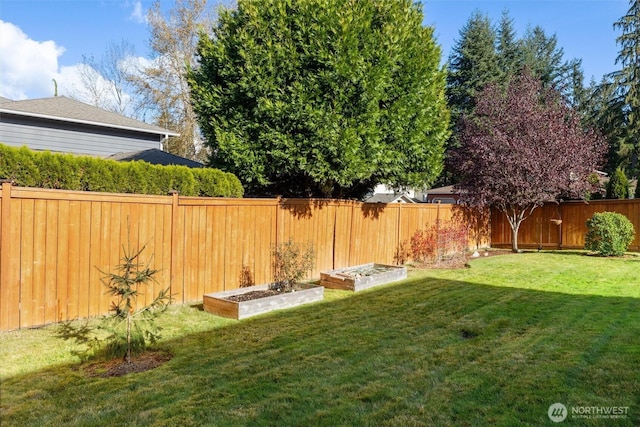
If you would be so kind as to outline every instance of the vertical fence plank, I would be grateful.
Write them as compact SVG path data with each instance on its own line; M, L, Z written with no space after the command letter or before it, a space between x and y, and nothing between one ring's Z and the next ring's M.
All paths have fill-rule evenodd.
M79 308L78 304L79 298L79 289L84 286L80 284L79 278L82 267L80 261L81 221L80 211L81 213L81 203L76 201L71 201L69 204L68 256L67 267L68 271L66 308L67 312L67 319L77 319L79 315Z
M57 241L56 251L58 262L58 267L56 273L56 298L57 308L55 321L59 322L68 320L67 306L68 302L69 260L70 262L69 251L69 232L70 228L69 213L69 201L62 201L58 202Z
M80 318L85 318L90 316L90 307L91 271L94 269L91 263L91 224L92 202L80 201L79 228L80 235L79 237L78 276L77 292L78 312L77 316Z
M33 294L34 280L34 251L36 247L34 244L34 200L25 200L21 202L22 207L22 211L20 249L20 259L21 263L20 272L20 327L28 327L36 322L33 311L33 302L34 298Z

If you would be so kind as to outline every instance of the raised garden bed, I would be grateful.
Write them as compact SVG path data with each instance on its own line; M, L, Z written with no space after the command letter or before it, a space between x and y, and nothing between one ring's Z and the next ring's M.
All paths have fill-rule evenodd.
M205 311L220 316L239 320L276 310L288 308L323 300L324 296L324 287L315 285L302 285L296 291L283 293L268 290L270 286L266 284L213 293L205 294L203 298L203 306Z
M321 273L321 281L320 285L327 288L358 291L384 284L404 279L407 277L407 271L405 267L372 263L362 265L334 270Z

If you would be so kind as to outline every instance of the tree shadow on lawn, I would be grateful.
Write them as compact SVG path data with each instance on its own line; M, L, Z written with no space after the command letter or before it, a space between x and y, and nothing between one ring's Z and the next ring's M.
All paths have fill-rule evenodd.
M119 378L99 379L88 377L74 364L5 379L2 385L2 413L7 425L79 424L106 425L122 424L271 425L411 424L420 425L498 424L539 425L548 422L547 409L554 402L577 406L631 406L627 419L616 420L616 425L637 425L640 421L640 377L636 369L640 360L640 299L566 294L425 278L417 278L368 290L342 299L259 316L207 331L159 343L160 348L172 352L173 359L153 371Z

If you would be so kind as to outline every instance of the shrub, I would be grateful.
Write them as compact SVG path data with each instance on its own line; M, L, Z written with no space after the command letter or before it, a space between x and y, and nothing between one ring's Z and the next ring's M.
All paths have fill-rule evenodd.
M640 199L640 175L639 175L636 180L636 186L634 196L634 198L639 199Z
M199 169L193 169L194 178L196 179L197 189L197 195L204 197L242 197L244 193L242 186L238 178L233 174L210 168L201 168Z
M436 262L440 262L444 260L454 260L460 258L464 258L468 245L468 228L463 224L450 221L442 221L438 220L428 228L424 230L417 230L412 237L410 241L412 256L415 261L424 262L432 260Z
M140 161L130 162L119 162L87 156L76 156L65 154L55 154L48 152L35 152L25 147L15 148L0 144L0 179L9 179L18 186L87 191L165 195L174 190L186 196L231 197L242 197L244 191L237 177L232 174L209 168L193 169L183 166L162 166Z
M629 199L629 182L624 172L619 167L611 177L607 185L606 198L609 199Z
M78 157L80 172L80 191L107 192L113 193L118 192L118 187L115 172L117 163L87 156Z
M0 144L0 178L11 180L18 186L31 187L37 186L40 179L38 169L34 161L34 152L25 147L17 149L12 148Z
M437 237L435 228L432 226L431 228L424 230L417 230L411 238L410 242L412 258L416 261L421 262L425 262L431 259L435 256L437 243Z
M630 244L633 240L635 232L633 225L624 215L612 212L604 212L602 213L596 213L587 221L586 225L588 230L585 239L585 249L596 252L603 256L620 256L624 254Z
M272 249L272 261L273 283L270 288L282 292L288 292L293 290L297 284L309 274L314 269L316 253L312 244L302 245L291 240L277 245Z

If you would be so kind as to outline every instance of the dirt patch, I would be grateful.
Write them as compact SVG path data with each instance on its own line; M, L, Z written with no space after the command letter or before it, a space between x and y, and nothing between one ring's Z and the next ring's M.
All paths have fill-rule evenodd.
M251 291L246 293L225 297L223 298L227 300L236 302L247 301L262 298L273 296L282 294L281 292L274 290L260 290L258 291Z
M488 250L479 250L478 252L480 256L478 257L472 258L474 257L469 257L470 260L482 258L495 256L502 255L506 255L513 254L513 251L509 249L492 249Z
M116 359L91 363L87 366L84 369L88 376L93 377L101 377L105 378L112 377L120 377L128 374L148 371L160 366L169 361L172 357L170 353L155 351L148 351L140 355L132 356L130 364L120 359Z

